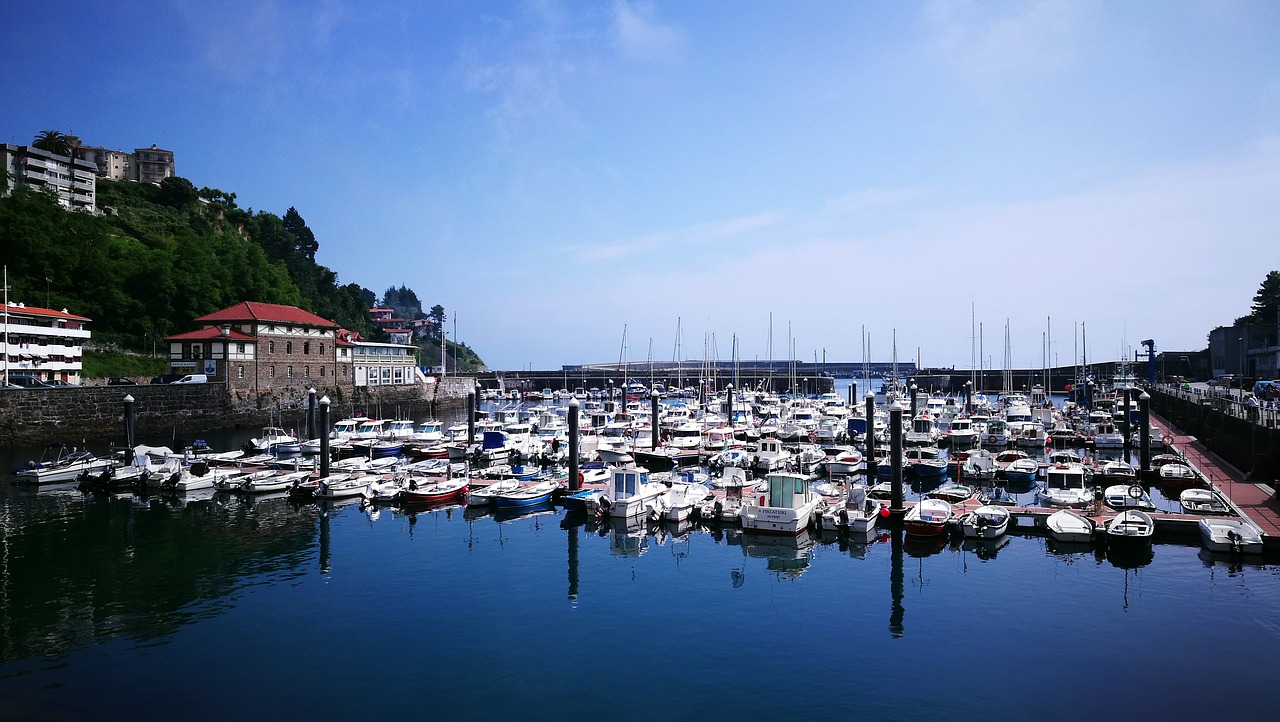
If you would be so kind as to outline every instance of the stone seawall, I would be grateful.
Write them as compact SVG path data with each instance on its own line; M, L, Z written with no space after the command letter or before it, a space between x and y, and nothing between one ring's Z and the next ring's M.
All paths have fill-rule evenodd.
M1167 393L1160 389L1151 389L1151 409L1189 435L1196 437L1208 448L1242 471L1250 474L1249 478L1256 482L1274 483L1280 475L1280 430L1246 420L1229 413L1227 400L1208 396L1185 398Z
M264 409L251 402L234 403L222 384L193 384L183 385L93 386L39 389L0 389L0 447L35 446L58 442L123 441L124 397L133 396L136 419L136 432L139 437L174 434L185 437L213 430L256 427L275 423L292 427L305 417L308 398L305 394L297 398L280 398ZM350 399L331 399L331 418L335 420L358 413L384 417L418 418L462 407L475 382L472 377L445 378L443 383L401 387L358 387Z

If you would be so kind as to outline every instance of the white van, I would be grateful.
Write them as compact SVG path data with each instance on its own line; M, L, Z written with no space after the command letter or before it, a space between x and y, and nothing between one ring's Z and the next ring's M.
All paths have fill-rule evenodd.
M205 383L209 380L206 374L189 374L173 382L173 384L196 384Z

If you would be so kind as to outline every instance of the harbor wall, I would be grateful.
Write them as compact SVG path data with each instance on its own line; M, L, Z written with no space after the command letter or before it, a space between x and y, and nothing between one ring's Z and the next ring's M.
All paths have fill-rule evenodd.
M78 445L85 441L123 442L124 397L133 396L137 437L171 435L188 437L207 431L279 425L301 432L305 427L308 396L275 398L262 409L255 400L235 402L221 383L177 385L89 386L62 388L0 390L0 447L36 446L62 442ZM338 394L331 398L331 418L335 420L360 413L372 416L416 418L462 408L476 381L471 377L455 377L433 383L408 386L356 387L348 399Z
M1280 431L1271 419L1266 425L1238 416L1231 400L1212 396L1176 395L1159 388L1149 390L1151 397L1151 409L1187 434L1195 437L1209 449L1248 475L1250 481L1273 484L1280 476Z

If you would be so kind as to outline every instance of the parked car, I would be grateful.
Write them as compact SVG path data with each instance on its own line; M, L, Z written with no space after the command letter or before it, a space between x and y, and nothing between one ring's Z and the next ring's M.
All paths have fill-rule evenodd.
M136 385L136 382L129 378L123 377L111 377L106 381L107 385Z
M47 385L55 387L73 388L78 387L78 385L67 381L58 379L47 381Z
M183 374L168 374L154 377L150 380L150 384L169 384L183 377Z
M27 388L47 388L53 385L48 383L33 375L27 374L14 374L10 373L8 377L11 385Z
M1252 393L1260 400L1264 401L1268 401L1280 399L1280 380L1260 380L1255 383L1252 389Z
M206 374L188 374L172 382L174 384L200 384L205 383L209 380Z

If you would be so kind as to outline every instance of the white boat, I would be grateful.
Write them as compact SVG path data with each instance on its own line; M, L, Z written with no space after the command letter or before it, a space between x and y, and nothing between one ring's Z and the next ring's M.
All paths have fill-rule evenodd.
M726 467L721 478L713 480L717 487L724 490L725 494L722 498L706 498L698 507L701 518L706 521L730 522L739 520L742 507L755 501L754 497L744 497L744 489L756 485L748 478L745 470L737 467Z
M666 493L667 487L662 483L650 481L648 470L640 467L615 467L610 470L611 474L608 489L597 498L587 500L587 512L602 512L608 516L618 518L634 518L642 516L646 511L651 510L655 499Z
M754 468L765 473L784 469L792 458L791 452L785 449L781 441L776 438L762 438L759 443L759 447L754 464Z
M1106 532L1108 540L1112 542L1150 542L1154 534L1155 524L1151 516L1144 511L1130 509L1121 512L1106 523Z
M1204 545L1211 551L1260 554L1263 550L1263 540L1259 529L1247 521L1236 519L1203 519L1198 523Z
M1087 471L1082 464L1054 464L1046 469L1046 479L1044 485L1039 488L1038 494L1042 502L1050 506L1079 508L1087 505L1093 501L1093 491L1089 483Z
M470 485L466 498L466 504L470 506L484 506L492 503L493 499L497 494L515 490L521 487L520 479L509 478L500 480L486 486Z
M1117 484L1106 487L1104 491L1104 502L1113 509L1120 510L1128 509L1153 510L1155 506L1150 496L1140 484Z
M1055 539L1062 542L1091 542L1096 529L1095 522L1070 509L1063 509L1049 516L1046 522L1050 535Z
M670 489L660 498L655 508L659 511L662 518L667 521L684 521L690 517L694 509L711 495L711 490L702 484L682 481L672 482Z
M1198 484L1200 480L1199 474L1189 465L1181 463L1167 463L1159 467L1159 474L1162 484L1177 485L1189 485Z
M261 453L298 453L301 449L301 443L296 436L279 427L268 427L263 428L260 436L252 438L246 445L246 449L250 449Z
M278 473L270 476L255 477L243 483L240 488L244 492L254 494L288 490L311 475L311 471L299 471Z
M1179 502L1181 506L1187 513L1198 514L1232 514L1234 509L1214 490L1201 488L1191 488L1182 491L1179 496Z
M868 496L868 488L861 484L855 484L849 488L847 497L840 503L832 505L822 512L821 522L824 529L847 533L852 537L870 537L874 532L882 510L885 506L882 501Z
M993 538L998 537L1006 533L1011 517L1010 512L1002 506L984 505L972 511L963 514L957 519L963 536L967 538Z
M744 530L790 534L798 534L808 528L812 517L817 515L823 502L822 497L810 489L809 477L790 473L773 473L766 476L767 493L763 503L744 506L739 517Z
M14 472L20 482L41 484L73 481L83 473L94 475L115 466L115 462L108 458L98 458L86 450L69 449L61 445L47 447L43 457L38 461L29 461Z
M336 474L320 479L314 492L315 497L323 499L335 499L366 495L371 477L363 475Z
M903 518L903 524L904 530L908 535L920 537L933 537L945 533L954 519L954 511L950 502L941 499L923 498L908 510Z

